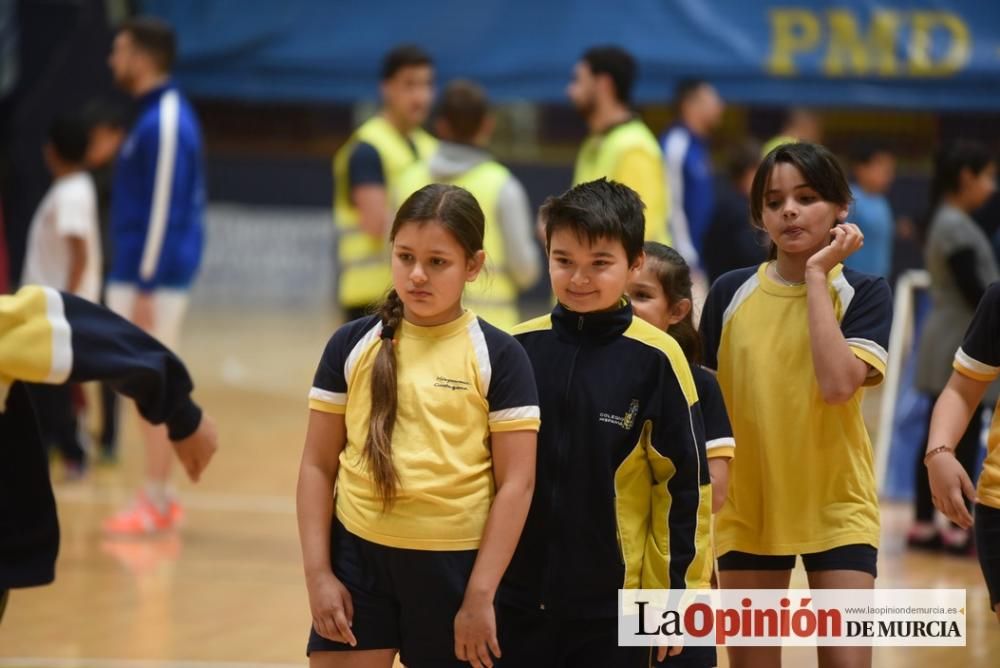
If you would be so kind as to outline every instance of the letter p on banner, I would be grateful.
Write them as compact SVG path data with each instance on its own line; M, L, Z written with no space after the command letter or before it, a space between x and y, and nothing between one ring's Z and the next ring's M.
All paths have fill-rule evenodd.
M966 589L786 590L751 589L747 590L654 590L619 590L618 645L623 646L701 646L718 645L757 646L966 646Z

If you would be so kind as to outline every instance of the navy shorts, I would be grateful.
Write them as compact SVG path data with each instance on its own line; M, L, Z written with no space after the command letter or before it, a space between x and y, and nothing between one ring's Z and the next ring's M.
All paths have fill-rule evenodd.
M373 543L351 533L335 520L331 532L332 571L351 594L354 610L352 630L358 642L356 647L322 637L312 628L306 652L399 649L401 661L409 668L468 668L469 663L457 660L454 649L454 619L463 601L466 586L477 554L477 550L437 551L394 548Z
M691 646L684 648L677 656L669 656L662 662L656 661L656 647L652 651L651 667L659 668L713 668L718 665L717 648L713 646Z
M1000 600L1000 510L980 504L976 504L974 526L976 547L979 561L989 593L991 609L995 609Z
M802 554L803 564L807 572L834 570L849 570L865 572L877 578L877 548L866 544L851 544L816 553ZM717 558L719 571L746 570L769 570L780 571L793 569L796 562L796 555L758 555L736 551L729 551Z
M581 619L570 618L547 611L501 605L500 610L499 641L505 666L516 668L648 668L650 664L650 651L648 647L619 647L618 642L618 618Z

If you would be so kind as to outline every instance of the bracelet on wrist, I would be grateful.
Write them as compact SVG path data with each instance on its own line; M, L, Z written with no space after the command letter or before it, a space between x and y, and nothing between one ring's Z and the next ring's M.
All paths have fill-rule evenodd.
M946 452L954 454L953 449L947 446L942 445L932 449L926 452L924 459L924 465L926 466L930 459L934 457L939 454Z

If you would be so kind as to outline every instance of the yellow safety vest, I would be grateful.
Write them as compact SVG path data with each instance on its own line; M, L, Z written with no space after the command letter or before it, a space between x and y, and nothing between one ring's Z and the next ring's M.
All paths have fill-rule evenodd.
M624 184L640 192L645 204L645 239L668 244L670 240L667 225L668 197L664 172L662 150L656 138L640 118L634 118L611 128L605 133L592 135L586 139L579 152L574 171L573 186L604 177L610 178L615 174L617 163L629 151L638 149L648 153L657 167L658 173L654 178L659 187L652 193L644 193L632 183L625 180Z
M425 159L433 153L437 144L436 140L422 129L413 130L409 138L417 150L417 156L404 136L382 116L375 116L360 126L336 154L333 161L334 189L334 220L338 235L339 302L345 308L366 306L380 301L391 285L391 271L386 240L370 236L359 227L357 210L352 201L348 166L351 154L359 142L371 144L379 154L386 182L386 191L390 199L390 210L394 211L399 204L391 201L396 181L401 173L419 159Z
M763 146L761 152L761 157L764 158L772 151L779 146L786 144L799 142L798 138L788 135L777 135L766 142Z
M443 181L466 189L475 197L484 213L485 222L484 250L487 257L485 266L476 281L466 287L463 299L465 305L488 322L501 329L508 329L519 323L519 313L517 304L518 290L516 283L512 280L506 261L506 249L498 215L499 195L504 185L511 177L509 169L494 161L487 161L479 164L462 174ZM434 181L426 162L422 161L410 167L400 178L396 198L404 198L418 189Z

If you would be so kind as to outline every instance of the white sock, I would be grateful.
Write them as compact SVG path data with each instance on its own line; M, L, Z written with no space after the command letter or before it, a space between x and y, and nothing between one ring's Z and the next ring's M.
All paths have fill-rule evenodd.
M147 498L159 512L166 513L170 502L171 496L167 483L159 481L151 481L147 480L144 489L145 494Z

